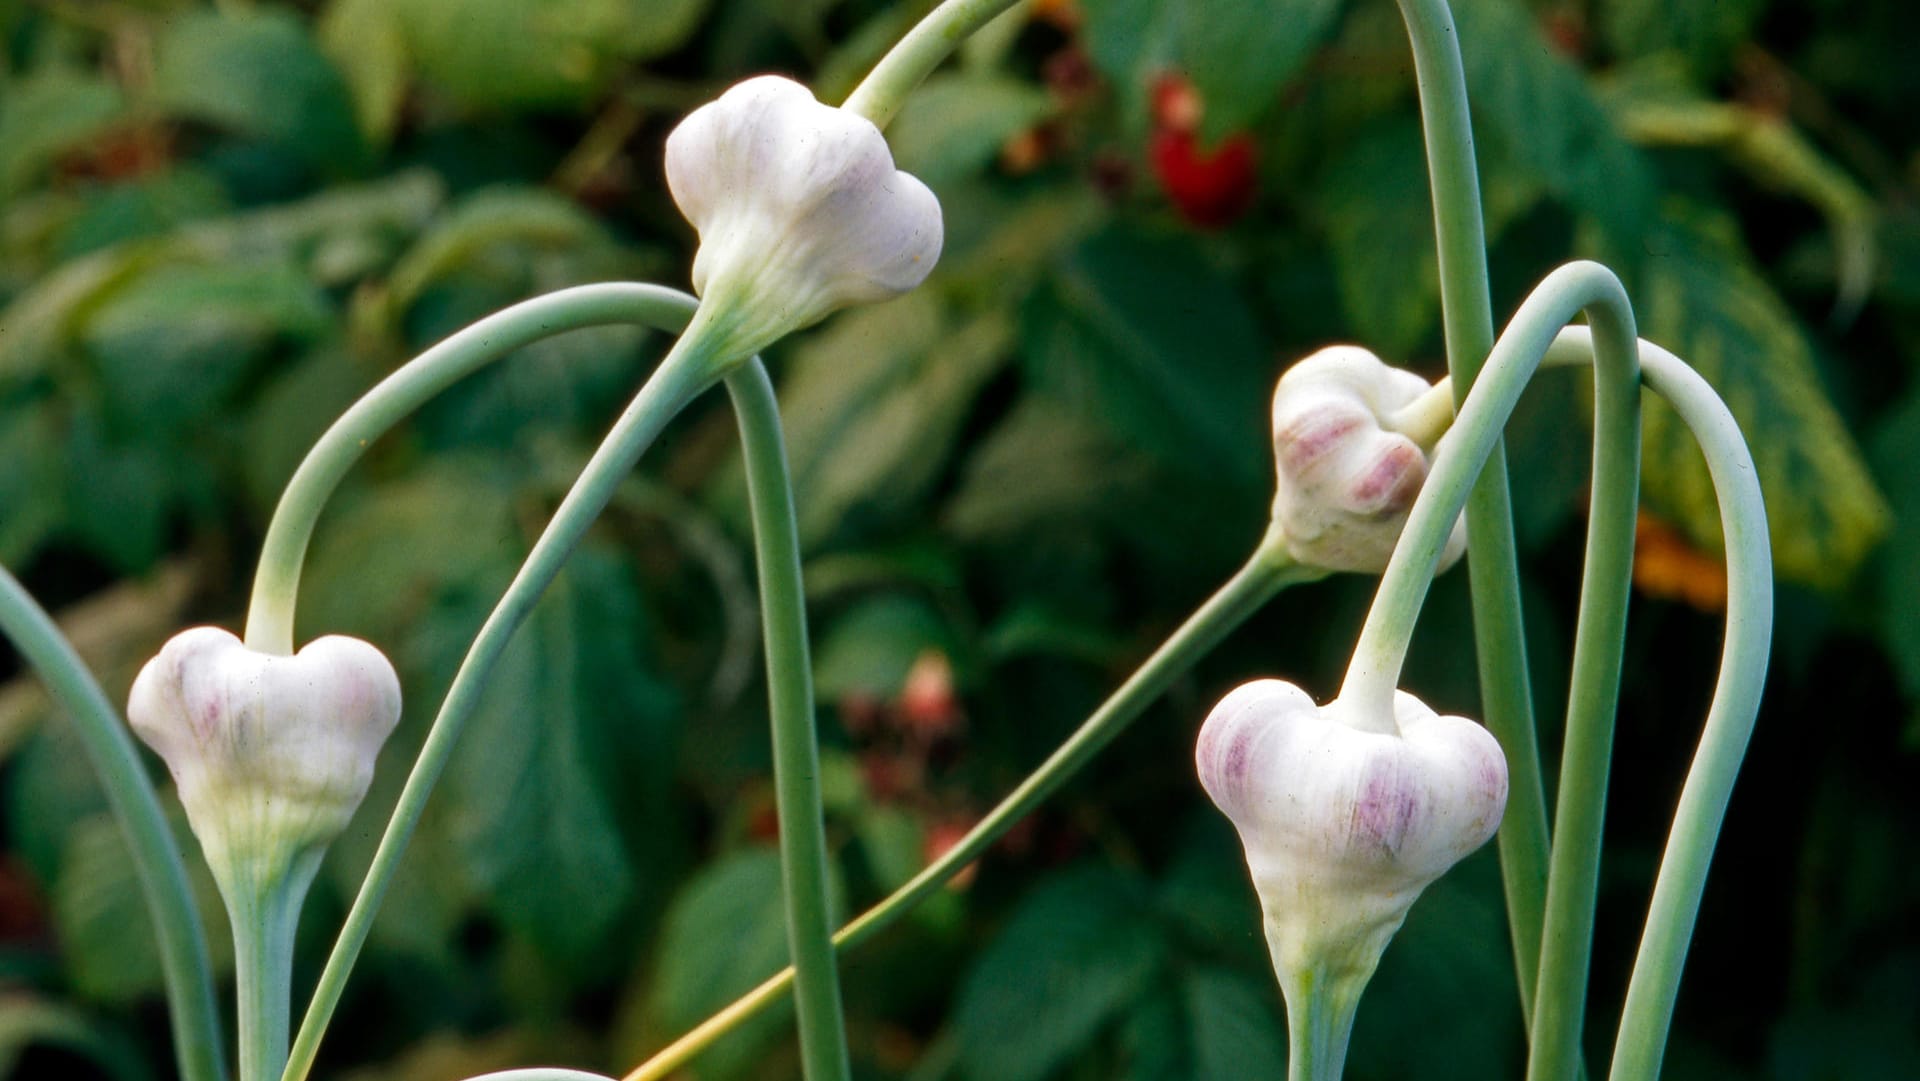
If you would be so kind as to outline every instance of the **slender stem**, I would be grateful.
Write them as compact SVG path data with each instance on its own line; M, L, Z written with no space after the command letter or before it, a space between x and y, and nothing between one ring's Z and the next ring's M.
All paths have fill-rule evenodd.
M1286 997L1289 1045L1288 1081L1341 1081L1353 1024L1360 996L1348 980L1318 979L1308 976L1295 993Z
M570 1069L547 1067L531 1067L492 1072L467 1079L467 1081L613 1081L613 1079L600 1074Z
M624 306L626 320L668 328L692 316L692 322L613 427L559 507L475 639L456 674L400 796L369 869L320 978L283 1076L286 1081L302 1081L308 1074L334 1008L432 790L500 655L588 528L644 451L671 417L719 378L723 358L712 355L712 342L726 333L692 298L670 290L633 286Z
M1562 266L1547 276L1525 301L1491 351L1482 380L1492 385L1469 393L1451 430L1441 439L1433 466L1413 507L1363 627L1339 697L1372 712L1389 712L1413 629L1414 619L1423 603L1445 542L1471 488L1500 437L1502 426L1557 332L1583 310L1604 329L1596 410L1618 409L1628 378L1638 379L1631 334L1620 338L1618 332L1632 327L1631 312L1615 275L1597 263L1581 261ZM1596 418L1597 433L1613 432L1619 421L1610 415Z
M0 567L0 630L44 681L54 701L67 713L105 790L110 808L128 842L133 863L155 930L169 1005L177 1068L184 1081L225 1081L224 1047L204 928L194 903L181 853L126 725L54 621L6 569Z
M849 96L842 108L865 117L883 130L897 114L907 95L972 34L1014 5L1018 0L947 0L921 20L876 66Z
M1625 629L1630 595L1640 468L1640 377L1634 319L1616 279L1605 302L1588 305L1596 358L1594 457L1587 550L1570 681L1565 737L1555 815L1536 1009L1531 1019L1529 1077L1535 1081L1573 1078L1581 1067L1581 1045L1614 728L1624 656Z
M266 876L262 882L232 883L223 887L231 923L235 949L235 989L240 1081L272 1081L281 1074L287 1056L292 972L296 927L302 902L318 870L323 849L301 855L290 870Z
M1246 564L1197 610L1036 770L945 853L908 882L838 932L833 941L842 952L857 947L899 919L981 855L997 839L1068 780L1196 662L1287 585L1315 579L1323 573L1291 563L1279 536L1270 533ZM631 1071L623 1081L663 1081L734 1027L781 1000L793 985L794 970L789 966Z
M603 283L560 290L515 305L478 321L437 344L377 384L330 427L299 466L282 495L263 542L244 637L249 648L282 655L293 652L295 606L304 557L319 513L341 480L369 446L412 412L460 379L526 345L568 330L615 323L637 323L656 326L683 323L688 309L684 295L664 287L635 283Z
M1509 770L1509 799L1497 840L1523 1012L1531 1018L1545 900L1549 840L1545 798L1528 674L1517 561L1504 451L1497 443L1467 504L1468 566L1484 720L1505 751ZM1399 0L1414 54L1434 206L1444 331L1457 404L1463 402L1494 340L1483 221L1465 79L1453 17L1445 0Z
M776 798L789 946L796 975L797 1020L804 1076L810 1081L847 1081L850 1071L829 904L828 869L808 638L797 525L783 432L773 387L762 364L755 360L729 374L725 382L734 404L742 441L760 583L769 690Z
M1490 454L1522 390L1561 327L1583 309L1597 331L1594 501L1559 810L1561 819L1552 851L1537 994L1531 1018L1530 1078L1570 1078L1579 1068L1578 1047L1589 953L1607 765L1621 656L1638 472L1638 365L1631 308L1615 275L1597 264L1578 261L1553 271L1527 299L1491 352L1480 382L1468 396L1418 497L1357 643L1340 699L1361 715L1388 714L1415 620L1448 533L1477 471Z
M1729 590L1721 667L1700 744L1679 801L1624 1004L1610 1072L1611 1081L1641 1081L1658 1075L1681 975L1712 855L1737 773L1756 720L1768 662L1773 615L1771 557L1765 509L1754 463L1735 420L1708 383L1671 352L1643 340L1638 347L1646 384L1671 404L1702 448L1715 486L1722 520ZM1569 328L1556 339L1547 363L1584 362L1593 354L1593 342L1585 328Z

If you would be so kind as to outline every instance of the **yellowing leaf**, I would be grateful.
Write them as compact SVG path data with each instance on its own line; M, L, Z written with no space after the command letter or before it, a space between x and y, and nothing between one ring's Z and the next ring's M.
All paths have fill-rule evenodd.
M1811 343L1783 301L1753 267L1742 248L1699 211L1677 206L1664 229L1645 241L1649 252L1634 289L1643 336L1674 350L1704 376L1726 400L1752 448L1766 500L1777 573L1784 578L1829 588L1844 583L1890 526L1890 511L1846 426L1822 388ZM1720 546L1719 516L1705 462L1673 412L1657 406L1648 410L1645 426L1644 490L1649 506L1682 527L1691 539L1713 551Z

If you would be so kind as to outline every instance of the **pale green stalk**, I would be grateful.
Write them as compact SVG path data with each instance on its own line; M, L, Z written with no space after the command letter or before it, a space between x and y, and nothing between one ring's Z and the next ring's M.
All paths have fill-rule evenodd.
M732 328L703 307L613 427L557 510L498 604L483 625L456 674L400 796L369 869L320 978L283 1075L285 1081L302 1081L311 1070L317 1050L350 972L434 786L490 674L511 638L634 464L670 418L722 375L727 358L714 355L713 342L726 339ZM597 303L585 302L566 323L526 315L527 304L495 317L500 334L461 332L459 351L442 354L434 363L445 370L469 370L516 346L548 334L587 325L593 319L672 327L686 320L695 303L691 297L663 288L630 285L583 288L612 290ZM302 501L292 503L290 513L309 522L318 508L307 501L332 486L318 480ZM389 380L371 394L416 395L429 379L423 375L419 385ZM278 578L289 595L297 576L296 567ZM283 616L291 624L291 603Z
M685 319L686 298L674 290L640 283L603 283L564 289L523 302L482 319L433 346L374 386L324 433L295 472L282 495L263 542L246 625L245 643L254 650L283 655L293 652L295 608L302 565L319 514L341 480L373 442L458 380L526 345L569 330L608 324L656 325Z
M1610 1072L1611 1081L1648 1081L1658 1075L1686 956L1712 856L1737 773L1756 720L1768 662L1773 615L1771 556L1765 509L1753 459L1734 418L1706 381L1670 352L1643 340L1638 347L1646 384L1670 403L1701 446L1714 482L1721 515L1729 589L1722 660L1703 734L1677 807L1624 1004ZM1564 330L1548 354L1548 363L1583 362L1592 355L1593 342L1584 327Z
M1468 566L1484 721L1504 750L1509 765L1509 799L1497 841L1523 1013L1531 1018L1545 904L1549 833L1528 673L1516 551L1504 450L1496 443L1467 504ZM1414 55L1433 199L1446 349L1458 404L1462 403L1494 341L1485 239L1465 78L1454 20L1445 0L1398 0Z
M897 114L907 96L967 38L1010 8L1019 0L947 0L921 20L876 66L849 96L842 108L867 118L883 130Z
M1617 700L1637 503L1639 374L1632 312L1616 276L1598 264L1579 262L1554 270L1528 298L1489 355L1481 384L1470 393L1453 428L1444 437L1364 625L1339 697L1359 716L1391 716L1399 674L1440 553L1472 483L1523 390L1559 330L1583 309L1596 329L1597 352L1593 500L1555 837L1552 852L1537 997L1531 1017L1530 1079L1569 1078L1577 1071L1614 708Z
M810 1081L847 1081L850 1072L832 931L815 712L798 532L783 432L774 390L763 366L756 360L726 376L742 441L760 583L784 894L789 944L796 976L797 1022L804 1076Z
M912 879L836 933L833 943L843 952L860 946L910 911L984 853L989 846L1060 787L1219 642L1287 585L1315 579L1325 573L1299 566L1286 555L1283 537L1270 531L1244 566L1177 629L1050 757L955 844ZM630 1071L623 1081L660 1081L672 1075L731 1029L782 1000L794 985L794 970L789 966Z
M204 929L195 906L181 853L126 724L53 620L5 568L0 568L0 629L45 684L54 702L71 718L83 748L106 793L110 810L127 840L130 856L154 927L168 1000L177 1069L184 1081L225 1081L224 1047Z
M240 1081L272 1081L280 1075L286 1060L290 1022L290 999L296 927L301 906L319 868L324 848L301 853L290 868L277 868L253 881L227 883L223 888L235 946L235 990Z
M1297 994L1285 996L1288 1019L1288 1081L1341 1081L1353 1024L1365 980L1332 979L1327 987L1310 980Z

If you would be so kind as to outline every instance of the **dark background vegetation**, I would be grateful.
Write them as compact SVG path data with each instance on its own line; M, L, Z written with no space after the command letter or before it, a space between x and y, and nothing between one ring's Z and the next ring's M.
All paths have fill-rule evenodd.
M1253 546L1271 493L1264 396L1289 361L1329 341L1356 341L1429 374L1441 369L1436 280L1410 63L1394 7L1383 0L1043 0L983 35L915 96L891 133L899 158L942 196L949 244L935 277L905 300L843 316L774 350L798 478L818 664L831 840L849 910L884 895L1036 764ZM237 625L254 550L282 482L328 420L387 370L476 316L553 287L618 277L684 283L693 240L662 186L660 144L678 116L749 73L790 72L835 100L927 4L848 0L347 0L207 6L166 0L0 0L0 558L60 614L115 696L166 633L195 620ZM1557 262L1600 257L1628 280L1646 333L1697 363L1741 416L1762 467L1778 551L1781 619L1767 705L1706 896L1666 1077L1798 1081L1920 1077L1920 723L1920 209L1920 27L1905 0L1459 0L1501 314ZM743 497L729 414L708 400L672 427L517 641L440 789L322 1055L325 1076L436 1080L541 1060L620 1071L766 974L784 955ZM1285 593L964 882L847 963L851 1035L862 1078L1243 1078L1280 1076L1285 1034L1234 839L1190 777L1190 738L1209 704L1238 680L1278 673L1330 694L1371 588L1354 577ZM381 644L402 670L410 704L365 808L314 891L298 966L302 998L461 650L661 340L608 329L553 339L461 385L369 455L321 524L305 588L300 633L353 632ZM0 1074L134 1078L169 1074L157 963L125 854L65 724L0 653ZM1647 498L1598 930L1588 1047L1604 1056L1657 857L1714 672L1723 586L1703 467L1658 411L1648 419ZM1490 850L1431 889L1390 951L1360 1016L1355 1079L1517 1077L1523 1040ZM1542 739L1555 750L1585 506L1585 395L1569 374L1543 376L1511 431ZM1407 681L1437 706L1475 710L1464 574L1435 588ZM786 1018L739 1033L687 1074L704 1079L795 1077ZM1183 74L1204 111L1167 115L1168 74ZM202 881L218 955L225 924Z

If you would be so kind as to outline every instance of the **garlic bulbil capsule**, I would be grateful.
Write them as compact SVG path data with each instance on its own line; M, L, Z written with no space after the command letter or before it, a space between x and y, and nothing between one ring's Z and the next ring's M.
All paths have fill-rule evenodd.
M1280 379L1273 398L1272 429L1278 474L1272 517L1295 561L1333 571L1380 573L1390 558L1429 469L1428 449L1441 433L1418 430L1406 413L1434 389L1418 375L1389 366L1365 348L1332 345L1296 363ZM1450 566L1465 550L1464 524L1457 524L1442 555L1440 570Z
M783 334L816 322L840 307L892 298L919 285L936 263L944 237L939 201L921 181L897 169L881 131L865 117L820 103L805 86L778 76L761 76L742 82L688 116L667 138L665 164L670 193L701 237L691 281L703 300L719 298L736 307L743 322L738 348L752 353Z
M162 757L174 778L191 826L228 899L272 886L318 853L344 829L368 789L378 751L399 720L401 702L399 682L390 663L375 646L355 638L328 635L288 657L251 650L227 630L201 626L177 634L140 670L129 699L128 716L135 733Z
M1262 911L1266 938L1291 1016L1319 994L1351 1006L1423 888L1488 840L1499 826L1507 794L1507 764L1497 743L1483 727L1465 718L1439 715L1407 692L1396 693L1392 717L1360 717L1341 699L1320 707L1302 689L1281 680L1259 680L1239 687L1217 705L1201 728L1195 757L1201 784L1238 830Z

